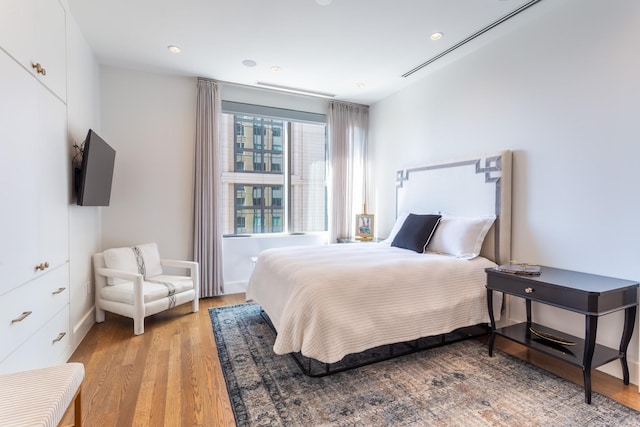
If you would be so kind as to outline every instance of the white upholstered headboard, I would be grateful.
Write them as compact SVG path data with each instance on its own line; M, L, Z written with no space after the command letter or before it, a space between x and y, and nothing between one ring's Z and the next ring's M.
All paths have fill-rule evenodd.
M506 263L511 259L511 200L512 154L509 150L499 152L439 163L413 167L397 171L396 178L396 216L401 212L420 213L443 213L459 216L467 216L496 215L496 221L487 236L483 245L481 255L499 264Z

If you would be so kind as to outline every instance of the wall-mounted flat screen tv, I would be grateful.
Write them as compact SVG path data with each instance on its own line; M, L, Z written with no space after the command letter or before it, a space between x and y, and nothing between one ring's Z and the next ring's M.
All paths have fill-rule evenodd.
M90 129L84 142L82 152L82 161L80 170L76 170L76 184L77 204L83 206L109 206L116 152L97 133Z

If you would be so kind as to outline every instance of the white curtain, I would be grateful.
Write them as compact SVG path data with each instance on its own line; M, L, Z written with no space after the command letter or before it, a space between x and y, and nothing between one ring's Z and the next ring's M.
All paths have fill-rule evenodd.
M201 282L200 297L210 297L219 295L224 291L222 253L222 231L217 210L221 188L220 183L219 126L221 111L218 83L204 79L198 79L197 94L196 127L194 218L194 259L200 264Z
M332 101L329 105L328 126L329 187L330 191L329 210L329 243L335 243L338 238L349 238L354 235L355 221L355 215L362 212L366 197L366 159L369 110L367 106Z

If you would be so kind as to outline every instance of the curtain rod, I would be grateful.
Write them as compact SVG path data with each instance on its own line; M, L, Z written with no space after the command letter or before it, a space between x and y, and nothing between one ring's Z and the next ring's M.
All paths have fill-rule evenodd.
M368 105L350 102L347 102L338 100L329 101L332 103L340 104L348 106L360 107L364 107L369 108L369 106Z

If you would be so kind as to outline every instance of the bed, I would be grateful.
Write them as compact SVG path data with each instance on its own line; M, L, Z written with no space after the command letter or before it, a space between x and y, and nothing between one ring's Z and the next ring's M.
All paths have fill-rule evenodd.
M487 155L403 169L397 172L395 209L397 219L388 239L379 243L358 243L270 249L262 252L258 258L248 285L247 300L260 304L277 333L273 351L278 354L299 353L308 358L329 364L341 361L345 356L388 344L410 341L451 332L460 328L488 322L484 269L510 261L511 200L511 151L502 151ZM422 221L436 222L424 254L420 249L421 239L414 245L413 239L430 229L407 225L418 217ZM406 235L410 243L403 246Z

